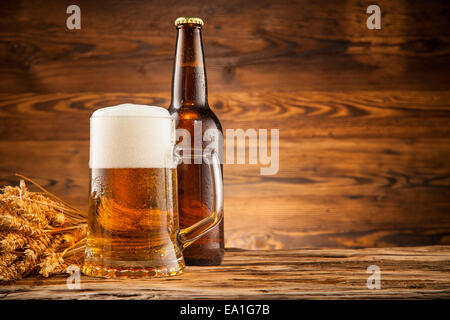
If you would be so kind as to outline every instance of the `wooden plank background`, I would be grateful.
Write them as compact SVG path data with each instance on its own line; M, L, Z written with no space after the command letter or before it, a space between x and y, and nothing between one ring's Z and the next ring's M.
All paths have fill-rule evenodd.
M307 1L225 0L180 2L176 1L4 1L0 2L0 185L16 184L15 171L39 181L51 191L82 209L86 210L88 182L89 116L95 109L123 102L169 105L175 37L174 18L184 15L200 16L206 21L203 33L211 105L225 128L280 128L280 171L274 176L260 176L259 165L225 165L225 184L226 246L250 249L287 249L307 247L372 247L450 244L450 21L450 3L446 1L376 1L382 12L382 30L367 30L365 9L374 1ZM81 30L66 30L66 7L71 4L80 5L82 19Z

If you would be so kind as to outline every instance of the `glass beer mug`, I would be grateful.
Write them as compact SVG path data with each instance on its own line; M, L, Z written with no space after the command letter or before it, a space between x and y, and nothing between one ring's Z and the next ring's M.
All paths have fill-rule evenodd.
M90 189L88 223L88 232L83 273L90 276L103 277L147 277L168 276L181 274L185 267L182 250L210 230L220 222L223 209L223 187L219 159L215 151L202 155L204 161L210 166L213 183L214 207L210 216L180 231L178 217L177 190L177 166L187 155L180 155L180 151L175 145L175 121L164 108L159 107L132 105L128 104L96 110L91 117L90 142Z

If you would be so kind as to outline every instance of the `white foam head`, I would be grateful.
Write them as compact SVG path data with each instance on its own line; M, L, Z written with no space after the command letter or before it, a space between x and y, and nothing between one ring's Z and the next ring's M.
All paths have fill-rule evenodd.
M129 104L123 104L115 106L99 109L94 112L90 120L90 168L165 168L174 166L172 156L175 139L175 128L174 121L167 110L161 107Z

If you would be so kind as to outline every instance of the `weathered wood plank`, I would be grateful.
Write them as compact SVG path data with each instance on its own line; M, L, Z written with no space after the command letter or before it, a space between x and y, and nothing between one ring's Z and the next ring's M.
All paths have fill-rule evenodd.
M228 246L250 249L271 249L309 247L359 247L442 244L450 244L450 203L449 131L450 93L446 92L356 92L350 94L325 92L279 92L220 94L212 95L211 101L225 128L280 128L280 170L275 176L260 176L260 165L225 165L226 242ZM89 93L85 94L34 94L0 95L0 180L2 185L18 183L13 173L18 172L37 179L51 191L85 210L88 184L89 115L97 108L127 101L165 105L169 94L102 94Z
M448 120L450 116L450 91L361 91L346 93L294 91L260 91L248 93L236 92L232 93L210 94L210 104L220 119L225 129L230 128L278 128L282 131L280 139L293 140L322 137L332 138L399 138L413 144L415 138L448 138L450 131ZM23 94L0 94L0 140L89 140L89 117L95 109L121 103L130 102L168 107L170 100L170 92L150 94L112 93L44 94L29 93Z
M429 247L369 249L350 250L346 249L327 249L315 250L311 249L271 251L248 251L227 249L223 265L216 267L188 267L184 274L176 277L145 280L134 279L122 280L104 280L82 276L80 290L69 290L66 286L66 276L56 276L48 279L36 278L22 280L12 285L0 286L0 299L7 299L433 299L450 297L450 279L448 275L450 270L450 246L431 246ZM378 265L381 271L381 289L368 289L366 283L368 276L366 270L369 265Z
M67 3L55 0L39 1L13 1L1 1L0 8L0 92L77 92L96 91L157 92L170 90L172 67L176 33L173 24L175 18L188 12L194 12L205 19L204 41L210 92L242 91L275 88L314 90L395 89L449 89L450 23L448 17L450 6L449 1L415 2L381 0L377 2L382 11L382 30L368 30L366 26L366 8L373 2L355 0L340 2L329 0L314 2L304 0L290 1L255 0L242 2L237 0L193 1L183 5L178 1L78 1L82 14L82 30L68 30L65 24Z
M413 147L396 140L378 141L364 141L360 140L328 142L317 138L313 143L288 143L280 149L280 172L275 176L260 176L258 166L225 165L224 172L225 181L226 241L229 246L251 249L290 248L309 246L337 246L352 247L447 243L450 239L450 217L446 214L449 210L449 175L445 160L449 155L441 152L442 158L440 162L431 157L429 151L434 144L442 145L438 140L416 142ZM88 141L41 141L9 142L1 141L0 148L5 157L0 157L0 175L2 184L16 184L17 180L12 173L19 172L38 180L48 189L86 211L88 183ZM385 149L395 149L395 153L385 153Z
M52 191L84 209L86 205L89 117L94 109L123 102L131 102L168 106L175 40L174 17L194 12L205 19L204 38L211 103L225 128L281 128L280 172L275 176L261 177L258 166L225 165L226 201L226 237L228 246L245 248L352 247L406 245L449 244L450 174L449 156L450 69L450 5L449 1L415 2L379 0L382 13L382 30L368 30L365 25L368 0L320 1L217 0L208 2L194 0L186 4L175 1L77 1L82 11L82 30L70 31L65 28L67 2L57 1L5 1L0 2L0 165L0 185L17 183L12 173L20 172L37 179Z

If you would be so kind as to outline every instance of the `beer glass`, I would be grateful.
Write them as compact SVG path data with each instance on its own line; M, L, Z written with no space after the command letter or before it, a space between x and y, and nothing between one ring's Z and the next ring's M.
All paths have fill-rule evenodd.
M192 156L185 152L181 153L175 144L175 121L164 108L126 104L97 110L92 116L90 122L90 188L88 222L88 232L83 273L90 276L111 278L116 277L155 277L181 274L185 267L182 250L217 225L222 218L223 206L223 189L220 164L216 151L200 155L210 168L213 190L212 194L214 207L210 216L184 229L179 229L177 191L177 165L182 162L183 158Z

